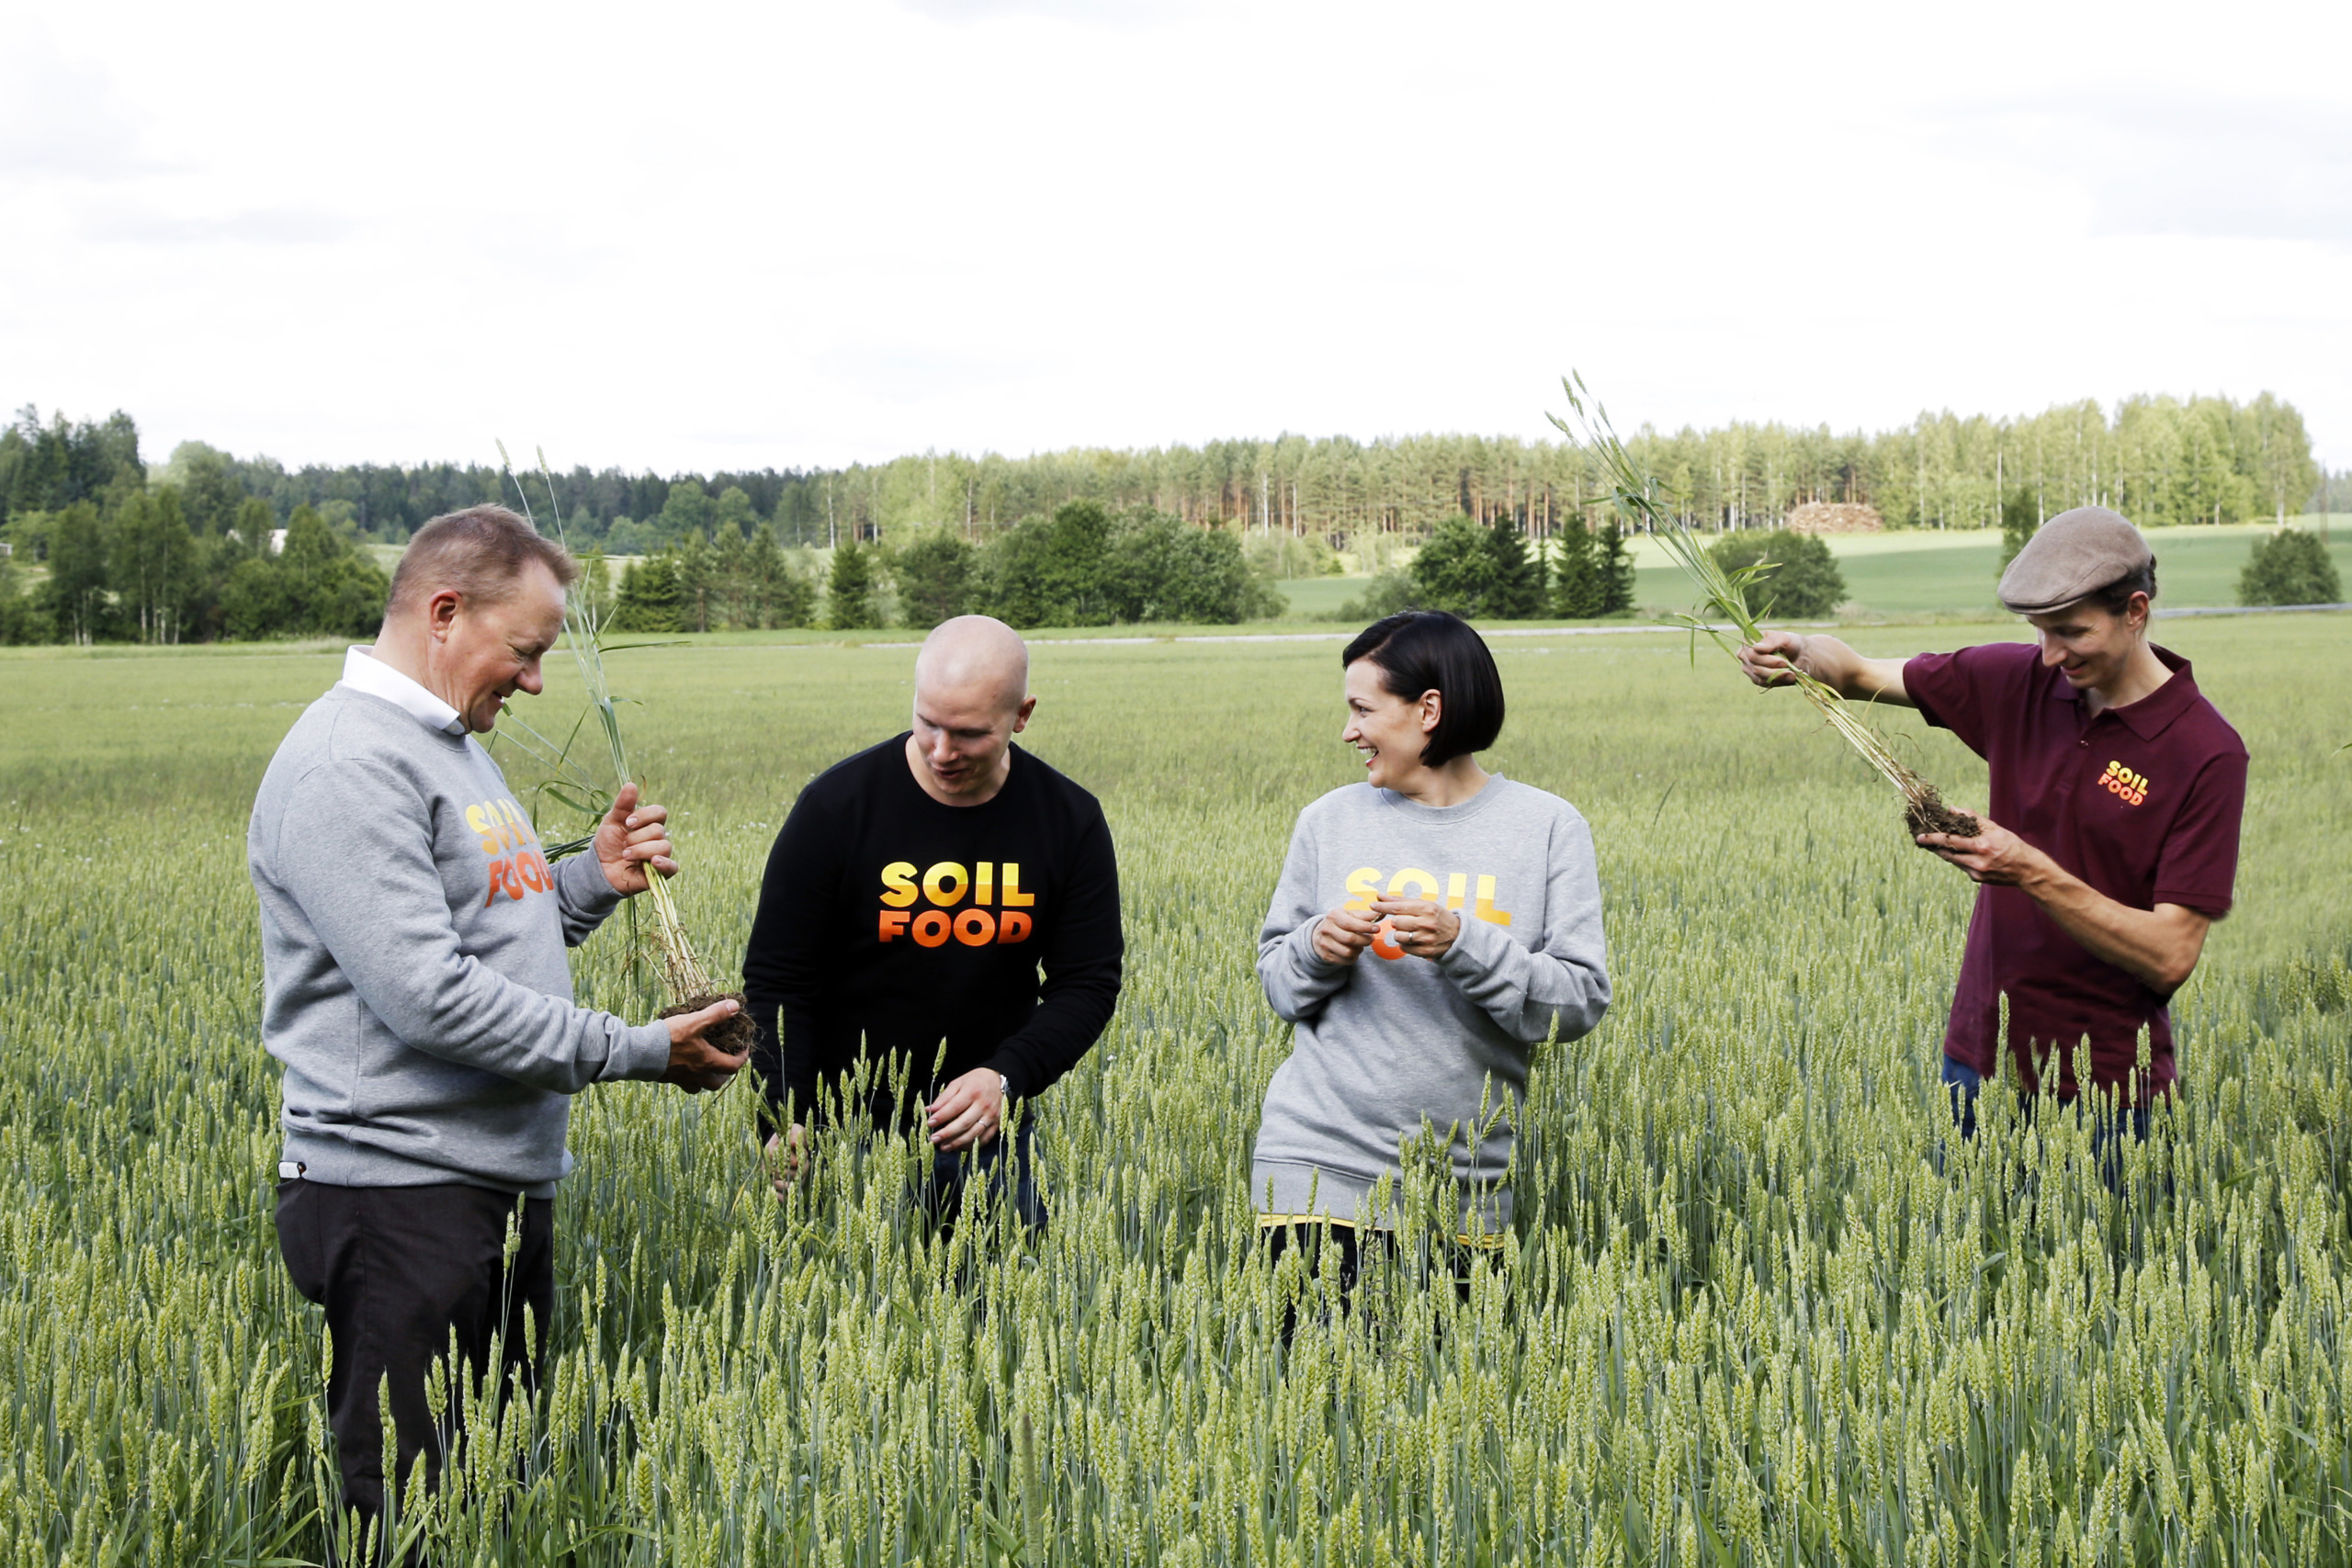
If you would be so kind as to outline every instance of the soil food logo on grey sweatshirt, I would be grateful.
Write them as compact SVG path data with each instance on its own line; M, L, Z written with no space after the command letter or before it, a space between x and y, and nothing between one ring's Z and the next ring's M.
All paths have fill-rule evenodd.
M492 860L488 869L489 886L483 907L494 901L502 890L517 902L532 894L548 892L554 887L554 873L535 846L540 843L528 818L511 798L500 798L466 807L464 814L468 826L480 835L481 849Z
M1380 884L1381 871L1375 866L1362 866L1350 873L1345 883L1350 897L1342 907L1353 909L1367 908L1378 897L1386 896L1440 900L1440 877L1418 867L1403 867L1389 878L1384 890ZM1451 911L1463 909L1474 875L1476 884L1476 900L1470 910L1472 917L1506 928L1511 924L1511 914L1495 907L1498 881L1496 875L1455 872L1444 877L1442 907ZM1404 958L1406 951L1393 941L1390 927L1384 922L1372 944L1372 951L1385 961Z

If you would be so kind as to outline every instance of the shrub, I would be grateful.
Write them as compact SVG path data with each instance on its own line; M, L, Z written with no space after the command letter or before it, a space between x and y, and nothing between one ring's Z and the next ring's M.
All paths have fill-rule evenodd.
M988 601L993 613L1014 627L1101 625L1112 619L1103 593L1103 563L1111 530L1111 516L1098 502L1080 500L1064 503L1048 517L1025 519L1001 536L989 548Z
M1816 619L1833 615L1848 591L1826 540L1782 529L1766 532L1729 534L1708 547L1709 553L1727 575L1767 561L1777 564L1758 580L1761 587L1755 596L1767 603L1762 614L1778 618Z
M1113 619L1119 621L1228 625L1280 614L1286 602L1246 557L1240 541L1220 528L1203 528L1160 513L1141 513L1121 520L1111 536L1102 581Z
M1541 557L1531 557L1517 525L1505 519L1486 526L1463 514L1442 522L1415 558L1410 573L1418 607L1448 611L1470 619L1527 618L1543 614L1544 606L1544 568Z
M1338 621L1367 625L1375 620L1404 610L1422 607L1418 598L1412 575L1408 570L1395 570L1377 574L1373 578L1361 596L1345 602L1332 618Z
M944 531L928 534L897 553L891 566L897 584L901 618L911 629L927 630L970 610L976 588L974 547L954 535Z
M2317 536L2296 528L2285 528L2256 541L2241 575L2238 594L2240 604L2247 605L2313 604L2340 603L2343 597L2339 573L2324 545Z
M1238 538L1220 528L1204 528L1146 509L1114 519L1097 502L1069 502L1047 518L1030 518L1015 525L981 552L973 604L1015 626L1088 626L1142 621L1230 624L1281 613L1284 602L1250 560Z

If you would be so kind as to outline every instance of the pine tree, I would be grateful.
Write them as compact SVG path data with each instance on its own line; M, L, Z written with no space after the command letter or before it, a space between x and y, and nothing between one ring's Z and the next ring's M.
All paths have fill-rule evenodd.
M835 630L868 629L877 625L873 599L874 575L873 550L853 538L842 543L834 551L829 587L828 625Z
M622 575L609 623L615 630L637 633L675 633L681 630L680 592L674 558L667 554L640 558Z
M744 570L755 618L752 624L763 628L793 627L809 625L814 595L808 581L794 569L778 545L773 527L764 522L756 527L745 553Z
M1594 554L1600 585L1600 615L1630 614L1635 606L1636 576L1627 539L1619 523L1613 519L1602 526L1595 541Z
M673 553L674 576L678 591L678 611L681 628L696 632L709 632L719 609L719 581L717 555L698 530L688 534Z
M1487 529L1486 552L1489 574L1477 610L1487 619L1526 619L1540 616L1544 609L1545 566L1540 551L1532 558L1517 523L1507 516L1498 518Z
M1549 546L1552 583L1550 600L1551 614L1564 618L1587 619L1602 615L1606 594L1601 565L1597 554L1598 541L1580 518L1571 518L1561 526Z

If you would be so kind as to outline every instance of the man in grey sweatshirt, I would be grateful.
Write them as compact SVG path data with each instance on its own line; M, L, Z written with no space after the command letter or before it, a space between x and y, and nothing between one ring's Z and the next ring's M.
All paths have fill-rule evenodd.
M535 1366L538 1348L524 1331L525 1308L542 1337L553 1308L551 1195L571 1163L565 1146L569 1096L600 1080L668 1079L692 1091L722 1087L742 1063L701 1039L735 1004L641 1026L573 1005L567 956L624 898L674 870L662 807L639 805L634 786L624 787L586 854L551 864L496 764L468 732L490 731L507 696L540 691L539 660L561 633L565 586L578 571L567 554L504 509L483 507L434 520L415 535L395 575L385 624L374 649L352 648L341 681L296 721L264 775L249 828L248 860L260 907L265 964L264 1043L285 1065L277 1225L283 1256L299 1291L325 1307L332 1342L329 1405L348 1504L372 1517L383 1506L378 1383L389 1375L401 1480L420 1453L434 1474L452 1434L435 1429L424 1395L427 1365L456 1337L477 1376L503 1332L507 1371ZM520 1250L507 1260L506 1227L518 1217Z

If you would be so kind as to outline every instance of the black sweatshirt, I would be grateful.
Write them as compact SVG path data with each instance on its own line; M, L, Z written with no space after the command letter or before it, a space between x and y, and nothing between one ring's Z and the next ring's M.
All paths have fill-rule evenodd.
M978 1066L1002 1073L1015 1097L1032 1097L1057 1081L1092 1045L1112 1015L1122 978L1123 942L1115 859L1107 823L1094 796L1015 745L1004 787L978 807L948 807L931 798L910 774L904 734L838 763L806 786L774 844L743 964L745 995L759 1037L752 1060L775 1122L788 1093L801 1121L819 1104L819 1085L837 1082L865 1052L879 1061L893 1050L911 1055L913 1087L923 1094ZM879 1122L891 1112L886 1096L865 1109ZM936 1079L931 1073L943 1037L947 1048Z

